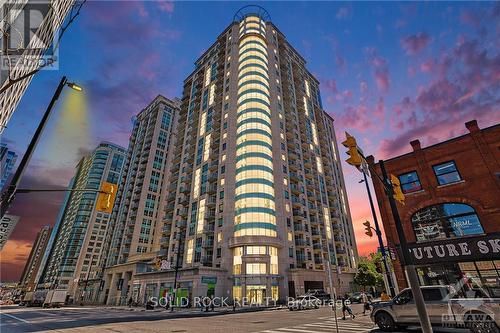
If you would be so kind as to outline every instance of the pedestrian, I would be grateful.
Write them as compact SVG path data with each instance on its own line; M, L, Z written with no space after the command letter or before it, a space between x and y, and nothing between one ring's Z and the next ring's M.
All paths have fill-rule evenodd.
M208 297L204 297L203 301L204 301L205 308L205 312L208 312L209 310L210 303L210 299Z
M170 295L167 293L165 296L165 309L168 310L170 306Z
M362 292L361 297L363 305L363 313L364 315L366 311L370 311L370 306L368 297L366 293L364 292Z
M389 301L391 299L388 294L387 294L385 290L383 292L382 290L381 297L381 301Z
M132 303L133 303L132 297L130 297L128 301L128 306L131 307L132 307Z
M214 303L214 297L212 294L210 297L210 307L212 312L214 311L215 303L214 305L215 301Z
M343 316L342 320L346 320L345 315L346 311L354 320L355 316L352 311L352 310L349 305L349 303L347 297L348 296L344 296L343 298L342 296L342 308Z

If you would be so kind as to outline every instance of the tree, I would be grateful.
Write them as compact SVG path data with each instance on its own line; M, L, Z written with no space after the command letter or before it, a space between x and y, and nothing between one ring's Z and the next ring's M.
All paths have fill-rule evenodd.
M354 278L354 282L359 285L364 287L366 289L367 286L375 286L377 281L376 271L370 268L368 263L364 262L360 262L358 265L358 271L355 276Z
M375 254L368 257L361 257L358 263L358 271L354 277L354 281L357 285L361 286L366 290L367 287L382 287L384 283L383 280L382 274L378 273L376 269L376 265L377 255Z

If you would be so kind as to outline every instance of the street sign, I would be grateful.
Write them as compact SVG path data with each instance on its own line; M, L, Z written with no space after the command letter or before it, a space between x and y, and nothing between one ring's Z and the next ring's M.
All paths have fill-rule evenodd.
M413 265L420 265L449 262L452 261L473 261L498 259L500 256L500 233L490 233L490 234L473 237L451 239L447 239L438 241L421 243L409 243L408 248Z
M217 277L206 276L202 276L201 283L204 284L216 284L217 282Z
M0 222L0 250L2 250L10 235L14 229L19 220L19 216L7 215L8 214L4 215Z

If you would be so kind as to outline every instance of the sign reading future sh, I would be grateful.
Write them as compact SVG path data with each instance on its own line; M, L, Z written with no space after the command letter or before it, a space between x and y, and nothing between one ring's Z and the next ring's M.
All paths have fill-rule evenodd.
M407 244L413 264L419 265L448 262L466 261L489 260L500 259L500 233L493 233L491 234L473 237L466 237L453 239L449 239L438 241Z
M7 214L1 219L0 226L0 250L2 250L10 235L14 229L19 220L19 216L7 215Z

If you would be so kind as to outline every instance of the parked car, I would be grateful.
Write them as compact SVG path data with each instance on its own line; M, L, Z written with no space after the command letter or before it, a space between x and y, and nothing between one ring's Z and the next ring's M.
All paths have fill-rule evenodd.
M362 292L355 292L348 298L351 303L362 303ZM372 294L368 293L365 293L368 299L368 301L372 302L373 301L373 297Z
M322 304L321 300L313 296L309 295L304 295L296 298L292 301L288 301L288 309L291 311L295 310L308 309L314 308L317 309Z
M470 298L471 293L462 294L450 286L422 286L421 289L430 321L432 326L467 328L476 333L499 333L500 319L500 298L476 297L474 295ZM410 325L419 325L419 320L411 289L405 289L390 301L372 303L373 308L371 314L372 321L378 325L381 330L388 331L392 331L398 328L402 329Z
M306 295L313 296L317 298L323 302L328 302L331 300L331 296L322 289L316 289L312 290L309 290Z

